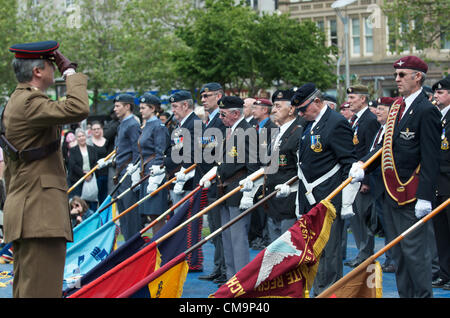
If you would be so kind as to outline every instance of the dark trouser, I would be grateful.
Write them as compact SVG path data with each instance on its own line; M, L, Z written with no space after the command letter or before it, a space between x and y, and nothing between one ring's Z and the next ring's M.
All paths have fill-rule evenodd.
M61 298L62 294L64 270L66 253L66 239L58 237L56 238L42 238L20 239L13 242L14 264L13 298Z
M214 268L212 274L216 275L226 276L226 271L224 255L222 239L222 235L219 234L213 238L212 242L215 248L214 255ZM207 213L207 218L210 230L211 233L215 231L222 226L221 225L220 206L216 206ZM216 198L208 198L208 205L209 205L216 201Z
M356 245L359 251L356 259L363 261L374 253L374 236L369 230L366 224L366 218L371 211L373 199L370 193L363 193L359 192L356 197L353 206L354 211L356 211L354 216L350 220L350 227L353 233Z
M439 261L440 271L440 277L445 281L450 281L450 249L449 245L450 241L450 208L448 205L446 208L433 217L434 230ZM439 196L437 199L437 205L439 205L445 201L448 198Z
M137 207L130 211L126 214L119 218L120 225L120 229L124 237L125 241L132 237L136 233L142 229L141 216ZM121 213L137 202L138 198L137 192L130 191L117 201L118 213ZM131 187L131 177L127 176L118 189L117 195L119 195L129 188ZM123 176L120 176L119 178L119 179Z
M433 297L431 282L432 282L431 257L429 247L429 223L425 223L420 227L411 232L402 239L399 243L392 247L392 255L397 266L396 274L396 280L398 292L400 297L415 298ZM394 239L415 224L418 220L415 215L415 202L400 206L386 194L384 206L385 216L386 233L390 239Z

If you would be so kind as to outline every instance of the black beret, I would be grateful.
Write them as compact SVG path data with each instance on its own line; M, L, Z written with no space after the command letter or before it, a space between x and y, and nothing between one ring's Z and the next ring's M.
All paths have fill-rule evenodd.
M152 94L146 93L140 97L139 102L142 103L154 105L161 105L161 100L156 96Z
M377 107L378 103L377 100L372 100L368 102L368 106L371 107Z
M133 96L129 94L123 93L125 94L119 94L119 95L115 97L114 102L118 102L129 103L134 105L135 103L134 96Z
M9 48L10 51L15 53L15 58L28 59L45 59L54 60L53 52L58 49L59 43L55 41L42 41L40 42L35 42L19 44L15 44Z
M299 106L305 101L310 98L313 94L317 92L317 89L314 83L306 83L296 90L294 95L291 100L291 104L294 106Z
M223 96L218 102L219 108L225 109L230 108L243 108L244 102L240 97L236 96Z
M276 101L291 101L291 100L294 95L295 91L292 89L288 89L286 90L276 90L272 95L272 103L274 103Z
M432 89L433 91L442 89L449 90L450 90L450 75L446 75L448 76L443 79L442 79L434 84L432 87Z
M222 86L218 83L212 82L210 83L204 84L200 91L200 94L204 93L202 92L216 91L222 89Z
M180 90L174 93L169 97L169 101L170 103L182 101L190 99L193 99L191 94L189 91L185 90Z
M368 87L363 85L355 85L346 89L348 95L349 94L363 94L367 95L369 94Z
M327 101L330 101L336 104L337 104L337 100L334 96L327 94L323 94L323 99Z

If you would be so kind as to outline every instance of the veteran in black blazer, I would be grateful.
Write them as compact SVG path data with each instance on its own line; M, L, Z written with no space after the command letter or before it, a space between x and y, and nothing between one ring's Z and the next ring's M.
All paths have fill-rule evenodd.
M298 174L300 178L298 192L299 214L305 214L316 204L326 197L346 179L352 164L356 161L356 157L352 140L353 135L349 122L341 115L324 104L321 92L311 83L307 83L297 90L292 100L292 104L296 106L300 114L307 122L299 144L299 164ZM332 198L332 202L336 209L337 215L332 226L329 239L322 254L317 274L315 278L313 287L314 293L317 295L342 277L343 272L341 240L344 223L340 216L340 212L342 204L342 193ZM312 190L312 195L306 195L307 190L305 184L317 183Z

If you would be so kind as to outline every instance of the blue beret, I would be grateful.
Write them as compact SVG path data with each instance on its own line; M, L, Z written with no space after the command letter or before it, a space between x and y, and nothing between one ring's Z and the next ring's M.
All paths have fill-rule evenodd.
M156 96L152 94L145 93L140 97L139 102L142 103L153 105L161 105L161 100Z
M317 89L314 83L306 83L296 90L294 95L291 100L291 104L294 106L299 106L305 101L311 97L317 90Z
M225 109L230 108L243 108L244 102L240 97L236 96L223 96L218 102L219 108Z
M222 89L222 86L218 83L213 82L203 85L203 86L200 91L200 94L204 93L202 92L216 91Z
M170 103L182 101L190 99L192 99L192 96L190 92L185 90L181 90L174 93L169 97L169 101Z
M114 102L118 102L129 103L134 105L134 96L124 93L126 94L119 94L119 95L115 97Z
M59 43L55 41L42 41L40 42L35 42L19 44L15 44L9 48L10 51L15 53L15 58L28 59L45 59L54 60L53 52L58 49Z

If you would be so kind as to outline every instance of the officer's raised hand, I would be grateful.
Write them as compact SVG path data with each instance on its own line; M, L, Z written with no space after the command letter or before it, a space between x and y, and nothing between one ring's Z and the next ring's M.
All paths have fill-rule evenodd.
M59 50L55 50L54 52L55 62L56 66L57 64L58 69L62 76L64 73L64 72L71 68L72 69L75 71L78 65L77 64L77 63L72 62L62 54Z

